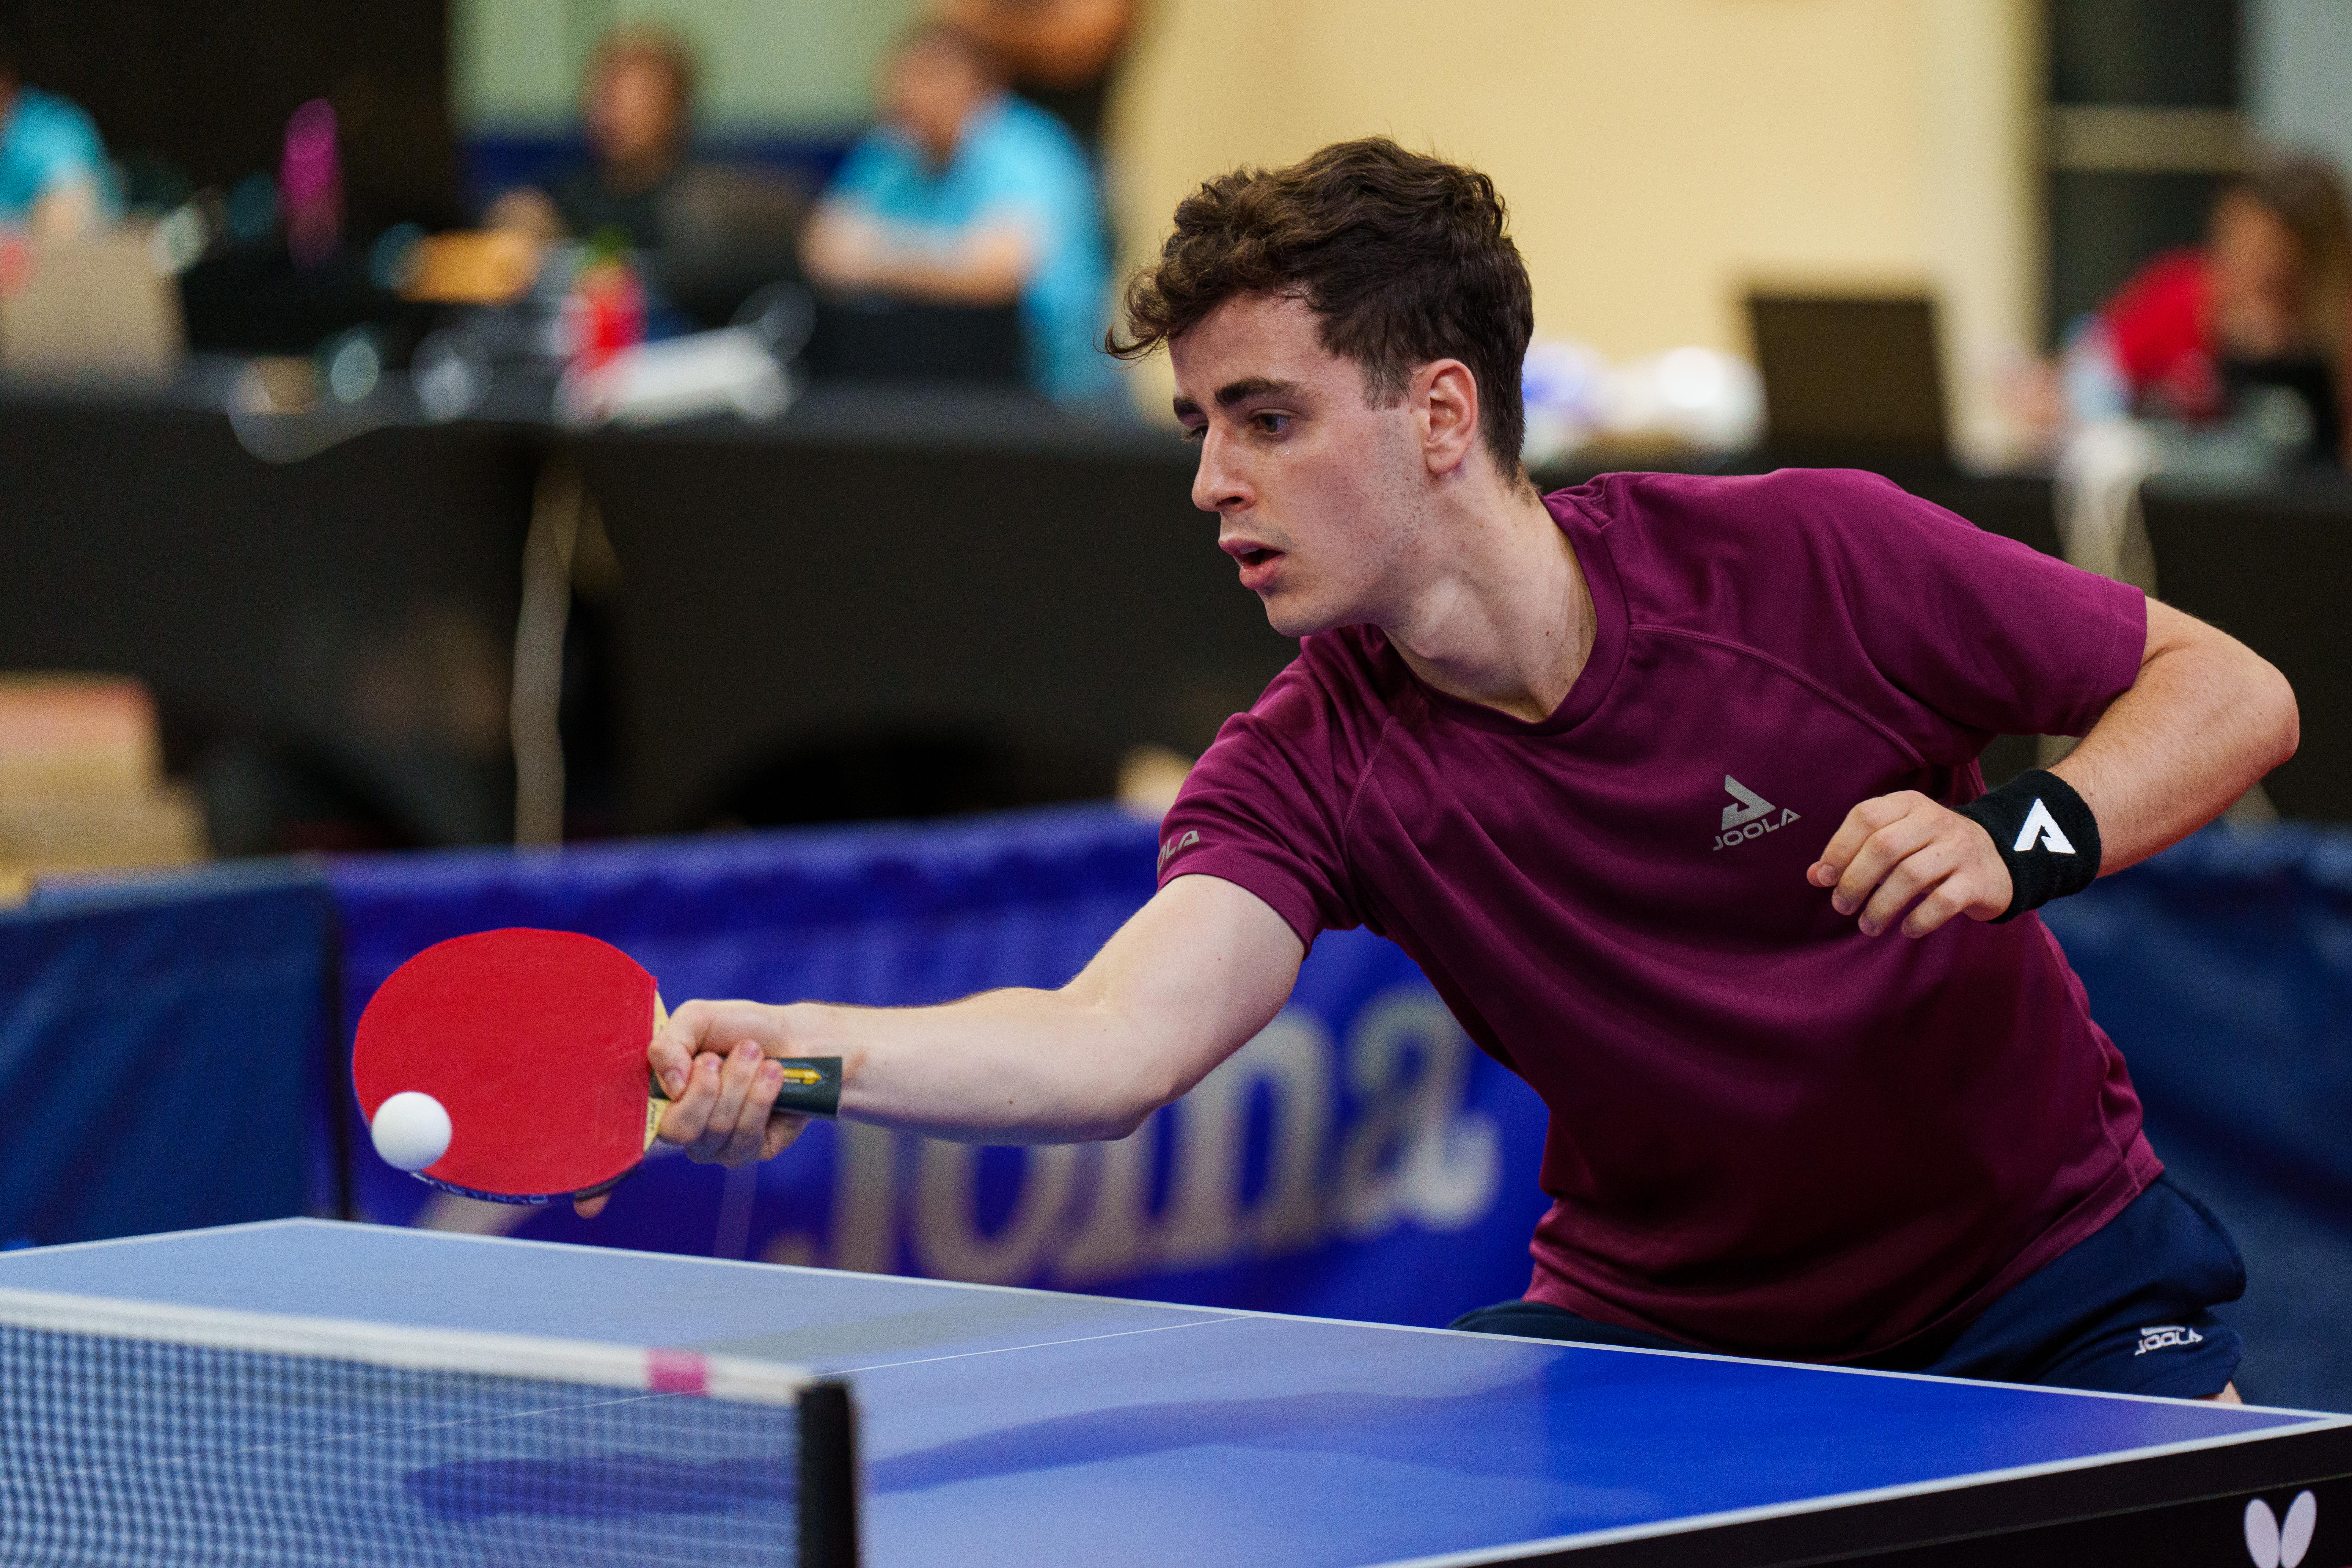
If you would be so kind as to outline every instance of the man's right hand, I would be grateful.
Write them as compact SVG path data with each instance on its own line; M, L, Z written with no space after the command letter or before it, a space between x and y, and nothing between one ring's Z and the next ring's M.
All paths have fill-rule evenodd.
M782 1007L745 1001L690 1001L673 1014L648 1049L649 1063L673 1103L663 1112L657 1134L662 1142L683 1148L692 1161L734 1166L773 1157L798 1137L809 1119L793 1114L772 1118L770 1113L782 1083L782 1068L773 1058L793 1055Z
M798 1137L809 1120L797 1114L769 1115L782 1082L782 1068L771 1057L791 1055L783 1008L748 1001L692 1001L673 1013L648 1049L649 1064L672 1102L664 1111L656 1133L661 1142L683 1148L692 1161L733 1166L774 1157ZM604 1208L610 1193L574 1202L575 1212L591 1219Z

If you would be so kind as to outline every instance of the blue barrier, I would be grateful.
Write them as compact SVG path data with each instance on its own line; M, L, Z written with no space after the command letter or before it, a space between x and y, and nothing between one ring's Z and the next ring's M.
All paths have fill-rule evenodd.
M600 1221L443 1199L362 1157L355 1185L371 1216L620 1245L1423 1323L1523 1289L1544 1113L1527 1089L1468 1046L1408 960L1358 931L1321 939L1283 1016L1220 1073L1123 1143L1048 1151L977 1150L856 1128L818 1128L773 1165L728 1175L674 1157L652 1161ZM388 970L431 940L502 923L588 930L629 949L659 975L667 995L811 996L871 1004L937 1001L996 984L1058 984L1150 894L1151 829L1094 807L931 827L845 830L573 849L559 857L474 852L344 863L334 874L348 934L345 987L352 1016ZM2284 828L2250 837L2217 829L2046 911L2133 1067L2158 1152L2229 1220L2248 1253L2253 1285L2232 1316L2252 1345L2241 1384L2252 1399L2352 1409L2352 1145L2341 1131L2352 1122L2352 837Z
M266 865L43 892L29 907L0 913L0 1243L43 1245L304 1214L328 1151L307 1140L305 1105L323 1095L331 1046L328 1023L331 905L323 879L301 868Z
M1524 1287L1543 1113L1527 1089L1469 1046L1407 959L1360 931L1320 940L1282 1017L1191 1096L1122 1142L1045 1151L980 1150L855 1128L819 1127L772 1164L731 1173L672 1156L653 1159L601 1220L443 1198L369 1155L344 1087L328 1081L320 999L337 954L325 891L299 871L262 867L53 891L0 921L0 1241L62 1241L302 1211L343 1180L368 1217L619 1245L1424 1323ZM475 850L335 863L345 1028L386 973L425 944L463 931L516 923L585 930L619 943L657 973L667 994L907 1003L1067 979L1151 889L1152 830L1093 807L929 826L831 830L516 853ZM2250 1341L2241 1388L2261 1402L2352 1410L2352 835L2287 826L2252 836L2215 830L2045 911L2133 1067L2158 1154L2229 1222L2248 1255L2251 1289L2229 1315Z
M2352 1411L2352 833L2292 825L2245 835L2213 827L2147 863L2042 910L2085 984L2095 1015L2123 1048L2146 1109L2148 1138L2177 1177L2217 1210L2248 1258L2249 1288L2242 1302L2221 1310L2247 1338L2240 1390L2254 1402Z

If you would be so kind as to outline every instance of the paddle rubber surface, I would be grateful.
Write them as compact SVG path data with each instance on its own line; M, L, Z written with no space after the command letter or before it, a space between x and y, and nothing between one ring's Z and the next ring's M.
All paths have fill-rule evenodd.
M656 1031L656 979L621 950L584 934L508 928L451 939L425 949L393 973L365 1008L356 1033L352 1075L361 1108L371 1122L384 1099L414 1089L434 1096L450 1114L453 1136L446 1154L417 1174L446 1190L510 1201L537 1201L593 1191L624 1176L642 1160L647 1144L650 1093L646 1051Z

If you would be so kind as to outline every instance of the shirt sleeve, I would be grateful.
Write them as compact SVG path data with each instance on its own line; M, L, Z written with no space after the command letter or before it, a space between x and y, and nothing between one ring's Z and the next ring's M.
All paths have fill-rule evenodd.
M1342 833L1356 770L1341 761L1352 749L1339 706L1303 656L1273 682L1251 710L1230 719L1195 766L1162 823L1159 885L1186 875L1211 875L1244 888L1277 911L1307 947L1321 931L1349 929L1362 923L1346 865Z
M1819 474L1804 524L1821 543L1850 623L1865 656L1883 679L1937 716L1985 734L2083 735L2136 679L2146 645L2147 603L2140 589L2072 566L2010 539L1990 533L1874 474Z
M1057 216L1065 203L1064 180L1047 149L1013 127L1000 127L979 152L974 170L971 222L976 226L1009 225L1022 230L1041 253L1056 242Z
M88 117L70 105L44 96L20 109L20 122L11 133L17 145L13 151L24 171L32 199L36 201L67 186L86 182L101 187L104 161L103 146Z
M868 132L853 144L822 193L824 199L838 200L856 209L878 216L885 191L904 156L879 131Z

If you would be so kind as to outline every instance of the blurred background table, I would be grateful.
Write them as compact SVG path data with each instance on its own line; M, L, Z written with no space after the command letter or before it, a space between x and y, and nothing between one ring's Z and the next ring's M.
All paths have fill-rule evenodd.
M578 836L931 814L1105 796L1130 749L1151 744L1194 755L1292 655L1213 547L1213 524L1190 505L1191 449L1163 430L1075 419L1017 390L818 388L770 425L716 418L663 429L565 434L541 423L478 421L374 428L293 463L260 462L240 446L226 417L164 401L11 396L0 419L0 668L90 669L138 676L158 694L170 769L194 776L222 850L488 843L512 836L515 786L508 708L533 489L551 462L579 474L611 555L591 538L577 550L561 701L571 829ZM2305 751L2273 781L2276 805L2289 816L2352 821L2345 618L2332 600L2352 558L2352 485L2304 483L2246 491L2157 482L2145 505L2165 595L2278 661L2304 694ZM1895 480L1993 531L2055 553L2051 481L1911 462L1879 465ZM2031 741L1998 742L1987 770L2001 775L2031 763Z

